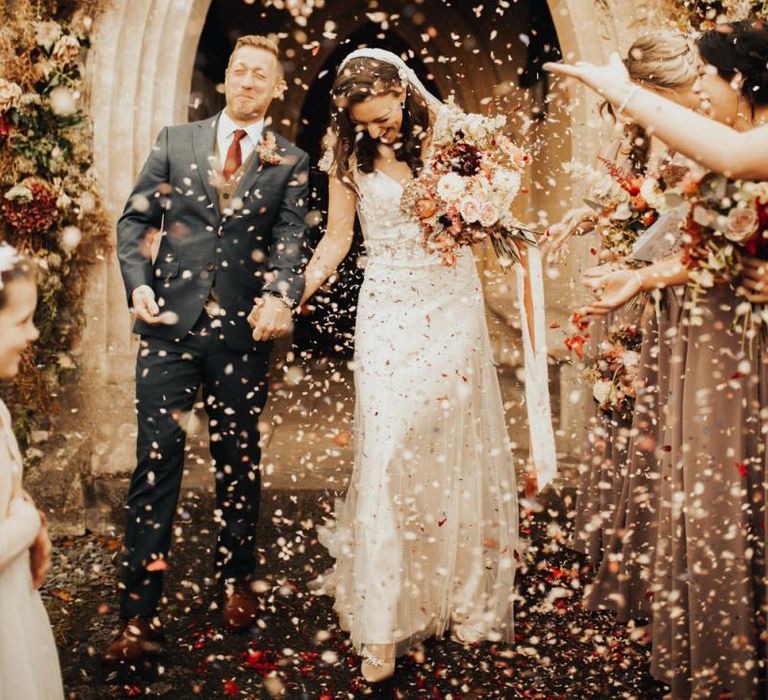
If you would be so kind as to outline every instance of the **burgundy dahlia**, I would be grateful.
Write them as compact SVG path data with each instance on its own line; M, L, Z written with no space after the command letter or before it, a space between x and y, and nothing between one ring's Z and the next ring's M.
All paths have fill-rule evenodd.
M24 236L29 236L33 234L44 234L52 227L56 220L57 211L56 204L56 197L49 184L40 178L26 178L19 184L31 191L31 199L17 198L12 199L2 198L2 211L4 219L17 234Z
M454 145L451 155L451 165L453 170L461 175L466 177L473 176L479 172L482 156L475 146L463 142L459 142Z

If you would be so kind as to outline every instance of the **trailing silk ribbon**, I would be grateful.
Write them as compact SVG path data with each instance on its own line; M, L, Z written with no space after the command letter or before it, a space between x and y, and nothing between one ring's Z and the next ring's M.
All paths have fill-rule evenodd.
M521 313L521 320L524 354L525 392L530 435L531 455L536 469L537 485L540 491L553 481L557 472L555 442L551 414L546 343L546 328L544 308L544 290L541 257L537 247L530 246L526 249L533 311L533 320L534 344L531 343L527 313L525 306L525 290L526 272L520 264L516 265L518 296Z

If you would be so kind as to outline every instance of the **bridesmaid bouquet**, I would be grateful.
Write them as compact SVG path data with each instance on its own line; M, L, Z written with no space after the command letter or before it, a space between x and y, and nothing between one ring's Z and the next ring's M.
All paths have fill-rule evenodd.
M583 201L598 214L600 221L599 227L604 248L618 258L627 258L632 252L637 240L660 216L677 208L684 202L678 187L685 182L688 171L684 166L670 163L663 165L657 175L641 175L624 171L614 162L601 158L604 169L600 171L591 168L581 171L589 180L589 195ZM579 175L577 166L570 166L571 174Z
M591 383L593 396L601 411L608 415L620 414L624 418L630 418L634 407L639 369L642 334L636 325L624 325L616 329L600 346L599 353L585 370L585 378Z
M690 210L684 223L683 260L689 270L691 286L696 297L719 283L736 284L741 273L741 257L745 255L768 260L768 182L759 182L731 180L721 174L709 173L700 180L696 189L689 197ZM746 301L735 308L736 321L743 318L751 322L768 323L768 311L763 304L754 304Z
M420 175L405 187L401 202L401 212L416 219L423 233L422 243L425 250L439 254L445 266L454 267L459 248L490 239L502 267L506 268L520 260L517 244L536 245L535 231L522 225L512 213L512 206L521 189L523 169L531 162L531 157L500 132L507 120L504 116L486 117L476 114L466 114L455 108L445 110L435 125L431 154Z

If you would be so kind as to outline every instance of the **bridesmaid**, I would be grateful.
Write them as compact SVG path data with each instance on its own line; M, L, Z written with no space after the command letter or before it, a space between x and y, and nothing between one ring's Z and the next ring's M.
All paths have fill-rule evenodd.
M573 549L585 555L593 568L599 565L610 533L617 493L620 487L620 470L626 458L626 449L632 417L616 411L608 416L594 403L586 417L586 442L579 470L574 522ZM623 325L636 325L638 318L638 308L623 308L615 310L603 318L591 322L588 329L590 338L586 355L594 358L600 351L601 343L607 339L615 329ZM634 146L634 130L625 129L622 141L615 146L609 160L640 174L646 167L647 149ZM607 266L618 265L618 258L604 243L601 247L601 259L610 261ZM589 230L592 224L584 216L574 229L579 233ZM599 220L595 226L599 232L603 224ZM549 258L557 252L551 249L548 253Z
M623 607L617 595L619 586L615 575L619 573L614 559L607 563L603 556L606 549L614 552L624 531L622 514L616 511L617 503L626 505L627 465L630 451L637 442L631 439L637 429L632 416L615 413L607 418L598 411L589 418L587 454L580 472L575 518L574 549L587 555L593 566L602 572L588 599L589 607L618 609ZM671 94L685 104L699 104L693 88L698 75L698 57L693 43L682 33L670 31L658 31L640 38L631 46L625 63L632 79L666 94ZM609 316L592 322L589 329L592 336L591 349L597 353L600 343L615 329L622 325L639 325L650 316L638 305L619 309ZM648 139L643 131L634 125L628 125L625 130L630 147L625 149L624 159L635 173L644 174L648 169L651 145L658 152L661 143ZM645 528L641 527L637 533L642 539ZM548 253L552 256L554 246L550 246Z
M660 476L658 458L668 382L672 340L676 334L680 306L674 288L669 287L646 296L639 315L642 339L636 397L625 464L621 464L614 515L604 554L593 582L586 590L586 605L591 610L614 610L620 622L647 621L651 616L651 599L649 589L651 566L656 540ZM686 106L698 106L700 99L695 89L701 62L692 39L679 32L661 31L638 38L630 48L625 64L632 80L662 94L667 94ZM664 171L669 175L680 167L666 155L650 169ZM652 139L652 149L657 150L663 146L657 139ZM596 280L588 280L588 284L594 285Z
M729 285L718 285L694 306L686 292L679 336L674 346L665 443L670 451L664 453L659 530L653 580L652 674L672 687L672 698L765 698L768 693L766 677L766 440L762 425L768 412L768 378L765 339L761 334L745 352L739 330L733 328L733 308L744 300ZM705 32L697 42L701 57L717 70L704 72L701 82L716 115L735 112L729 122L737 128L765 132L768 112L765 65L768 61L768 32L763 24L744 22ZM597 305L608 310L622 304L641 289L686 282L687 270L674 258L645 268L638 275L616 274L604 280L604 295ZM584 80L612 100L634 96L616 77L616 64L609 69L569 65L558 71ZM751 301L767 303L768 273L764 261L746 259L741 282ZM693 154L696 148L690 133L683 139L670 127L668 143L681 143ZM633 113L640 113L655 101L642 90ZM750 159L768 161L768 145ZM700 146L712 163L706 142ZM738 172L759 172L752 165ZM677 114L664 105L664 114Z
M0 700L59 700L64 697L57 653L49 621L38 591L50 565L50 543L45 526L31 499L21 488L22 459L11 426L11 419L5 404L0 400ZM33 268L8 245L0 243L0 379L9 380L17 374L22 353L39 335L32 321L37 295Z

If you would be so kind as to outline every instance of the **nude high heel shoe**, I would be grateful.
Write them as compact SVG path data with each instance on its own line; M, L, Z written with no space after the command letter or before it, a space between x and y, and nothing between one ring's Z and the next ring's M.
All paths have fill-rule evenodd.
M361 674L366 681L373 684L379 683L392 677L395 670L395 646L392 644L386 644L370 645L366 644L363 648L362 653Z

